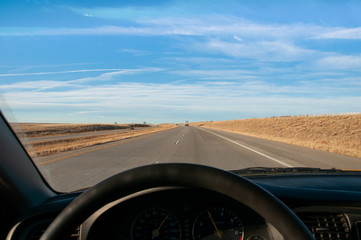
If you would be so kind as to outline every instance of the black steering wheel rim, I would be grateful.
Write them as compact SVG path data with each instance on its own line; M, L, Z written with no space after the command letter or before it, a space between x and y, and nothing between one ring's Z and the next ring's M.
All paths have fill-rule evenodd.
M96 211L105 205L121 198L140 191L158 187L173 186L200 188L220 193L236 200L248 207L252 209L275 227L286 239L305 240L314 239L312 235L300 219L284 204L269 192L240 176L215 168L201 165L181 163L167 163L144 166L132 169L115 175L99 183L86 191L68 205L56 218L41 237L41 240L53 240L64 239L66 235L83 222Z

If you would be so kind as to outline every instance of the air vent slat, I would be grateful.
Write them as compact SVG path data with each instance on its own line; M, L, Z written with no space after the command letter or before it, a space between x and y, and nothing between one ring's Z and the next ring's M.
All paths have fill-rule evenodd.
M348 223L347 219L344 214L320 213L299 213L300 220L301 219L312 233L316 240L334 240L347 239L351 239L350 231L350 227Z

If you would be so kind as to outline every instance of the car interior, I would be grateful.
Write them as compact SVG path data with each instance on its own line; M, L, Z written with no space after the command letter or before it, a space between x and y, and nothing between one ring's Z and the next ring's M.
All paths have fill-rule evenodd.
M360 115L361 24L360 5L357 1L231 1L162 1L95 1L18 0L0 2L0 240L212 240L361 240L361 160L358 156L329 151L332 142L324 132L332 132L334 127L319 123L324 131L313 131L324 138L315 141L302 125L296 126L294 136L305 135L313 144L297 146L273 139L262 139L256 135L238 134L239 119L290 119L294 117ZM79 129L90 123L92 129L71 133L56 133L48 137L43 131L34 130L39 136L34 137L24 130L24 124L57 125L73 125ZM352 146L360 153L361 121L357 121L353 135L359 138ZM58 150L39 149L43 145L62 144ZM294 125L290 122L278 131L275 123L268 125L273 133ZM81 147L73 148L65 144L86 139ZM226 130L216 126L223 121L234 124ZM108 134L120 138L95 140ZM108 128L96 132L95 125ZM263 121L255 131L266 127ZM316 143L324 147L316 150Z
M161 226L165 232L162 239L214 239L214 226L202 220L209 218L208 213L224 223L222 230L223 239L296 239L360 239L361 210L360 206L361 196L359 189L361 179L359 172L326 171L311 169L296 169L290 172L285 171L281 174L263 175L256 171L250 176L242 177L235 172L229 172L214 168L186 163L149 165L120 173L88 189L69 193L59 193L52 190L46 183L6 121L2 115L1 122L1 224L2 239L97 239L106 237L108 239L141 239L158 238L158 233L153 231L167 218L167 224Z

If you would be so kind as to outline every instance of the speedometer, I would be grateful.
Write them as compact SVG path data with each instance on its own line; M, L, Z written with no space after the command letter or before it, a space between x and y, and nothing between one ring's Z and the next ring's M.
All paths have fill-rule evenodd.
M132 230L132 240L143 240L148 239L161 240L165 239L170 240L181 240L181 227L179 222L176 216L171 212L165 209L156 207L154 208L149 208L143 211L138 215L133 223Z
M196 240L226 239L229 240L243 240L244 232L242 224L237 214L230 210L222 207L215 207L208 209L204 210L197 218L194 223L193 228L193 239Z

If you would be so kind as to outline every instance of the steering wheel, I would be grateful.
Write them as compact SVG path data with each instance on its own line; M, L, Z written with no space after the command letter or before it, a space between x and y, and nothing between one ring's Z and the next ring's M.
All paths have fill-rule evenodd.
M304 240L309 240L314 239L312 235L300 219L284 204L269 192L242 177L226 171L211 167L200 165L181 163L167 163L144 166L132 169L115 175L97 184L86 191L68 205L56 218L44 233L40 240L54 240L65 239L70 233L74 229L100 208L105 205L128 195L144 190L157 187L172 186L176 186L207 189L224 195L234 199L252 209L270 223L282 234L285 239Z

